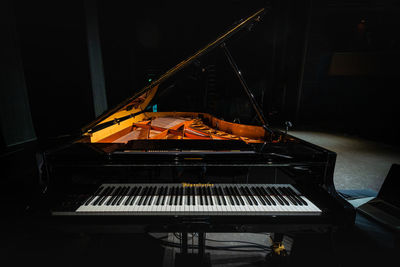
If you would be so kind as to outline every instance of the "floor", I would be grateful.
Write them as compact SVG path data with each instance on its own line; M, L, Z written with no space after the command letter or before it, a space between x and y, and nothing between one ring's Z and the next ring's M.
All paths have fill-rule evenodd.
M371 141L356 137L348 136L341 134L335 134L323 132L297 131L290 131L289 134L325 148L337 153L337 157L334 178L334 183L337 190L344 189L370 189L375 191L379 190L390 168L393 163L400 163L400 149L392 146L381 143Z

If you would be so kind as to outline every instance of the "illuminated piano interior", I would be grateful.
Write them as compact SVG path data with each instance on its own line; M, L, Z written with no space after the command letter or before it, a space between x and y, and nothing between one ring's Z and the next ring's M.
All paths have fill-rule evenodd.
M152 99L157 93L158 85L151 90L145 93L98 123L92 128L96 130L87 131L84 135L90 137L90 143L127 143L133 140L177 139L202 140L240 140L246 143L264 143L267 132L260 126L247 125L229 122L217 118L207 113L189 112L144 112ZM89 141L87 137L85 140Z

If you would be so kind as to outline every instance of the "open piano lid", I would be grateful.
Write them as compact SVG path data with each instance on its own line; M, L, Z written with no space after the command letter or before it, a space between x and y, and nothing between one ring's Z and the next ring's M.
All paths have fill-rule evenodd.
M149 104L157 92L159 85L173 75L190 64L196 59L209 52L220 45L238 31L253 23L258 22L265 13L265 8L262 8L250 16L245 19L240 20L238 24L234 26L191 56L182 61L145 87L113 108L105 112L89 124L82 128L83 136L90 136L92 142L102 142L106 137L114 134L122 129L132 126L132 122L135 123L141 121L145 118L144 114ZM246 131L247 127L254 127L255 134L253 138L265 136L265 130L261 127L235 124L216 119L209 114L201 113L186 114L192 117L196 116L205 117L214 126L224 125L228 133L232 133L232 128L243 128L237 130L240 132Z

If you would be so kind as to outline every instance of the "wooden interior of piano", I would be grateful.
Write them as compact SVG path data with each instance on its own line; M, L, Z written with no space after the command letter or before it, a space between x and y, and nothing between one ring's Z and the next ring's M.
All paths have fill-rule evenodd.
M84 135L89 136L91 143L126 143L132 140L155 139L190 139L195 140L199 139L218 140L241 140L247 143L260 143L264 142L266 135L265 129L259 126L246 125L229 122L219 119L207 113L185 112L148 112L140 113L146 108L157 91L157 86L152 89L108 117L99 122L96 126L114 121L117 122L112 125L97 131L84 133ZM130 117L122 121L117 120L123 117Z

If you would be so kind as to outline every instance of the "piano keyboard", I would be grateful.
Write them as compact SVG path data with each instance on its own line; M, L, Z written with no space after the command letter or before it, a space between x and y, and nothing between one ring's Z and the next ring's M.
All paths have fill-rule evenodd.
M89 215L164 215L168 216L183 215L208 215L212 216L243 215L319 215L322 211L292 186L288 184L218 184L201 187L185 187L181 184L102 184L95 193L91 196L76 210L76 214Z

